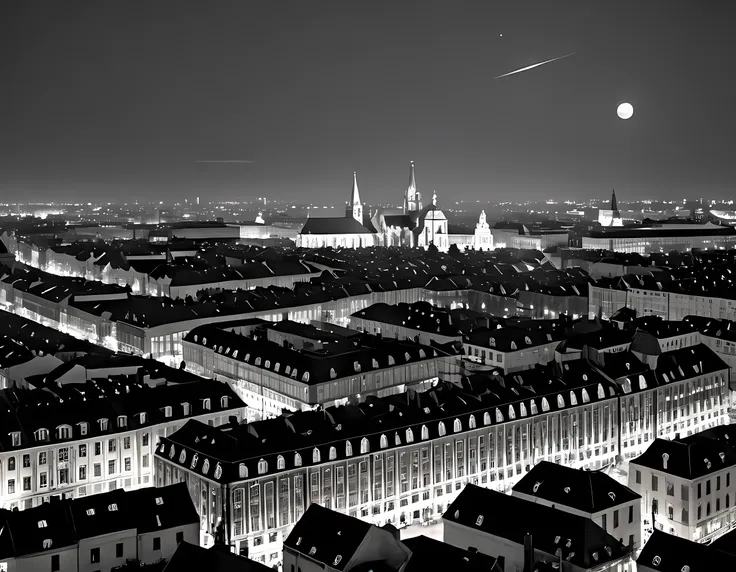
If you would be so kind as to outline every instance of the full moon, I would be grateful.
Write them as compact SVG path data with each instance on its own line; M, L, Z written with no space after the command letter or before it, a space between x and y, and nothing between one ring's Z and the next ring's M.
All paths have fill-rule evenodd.
M629 103L623 103L618 106L617 110L617 114L620 119L626 120L632 117L634 112L633 106Z

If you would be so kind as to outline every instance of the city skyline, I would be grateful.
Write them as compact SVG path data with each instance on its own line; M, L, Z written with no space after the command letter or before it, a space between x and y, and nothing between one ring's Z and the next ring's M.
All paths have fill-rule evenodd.
M75 2L60 4L7 3L2 7L3 67L7 79L0 150L4 162L0 182L4 201L77 199L142 200L154 195L167 203L185 195L206 194L210 200L244 200L266 194L274 198L341 204L348 192L352 171L357 170L364 202L391 202L405 189L408 160L416 161L418 186L427 197L436 189L440 201L564 198L581 199L606 195L613 186L624 197L668 198L673 195L729 197L735 167L728 157L734 88L720 72L721 57L730 51L726 12L711 7L708 12L681 2L589 6L581 2L491 4L395 3L218 3L218 11L194 2L121 5ZM492 78L573 51L576 55L511 77ZM637 110L629 121L617 119L616 106L626 100Z

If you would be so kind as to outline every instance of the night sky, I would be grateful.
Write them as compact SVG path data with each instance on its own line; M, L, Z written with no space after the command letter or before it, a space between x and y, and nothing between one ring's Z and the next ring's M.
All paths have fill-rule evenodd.
M416 162L418 186L428 199L436 188L440 205L469 200L608 197L615 186L619 198L731 197L735 175L736 81L733 77L733 2L663 1L395 1L202 1L3 0L0 13L0 201L155 199L169 201L200 195L205 199L244 200L260 196L335 203L349 199L353 170L357 170L363 201L399 203L408 180L408 161ZM575 56L496 81L496 75L574 51ZM623 100L635 105L634 118L622 122L614 111ZM254 163L200 163L215 160L246 160Z

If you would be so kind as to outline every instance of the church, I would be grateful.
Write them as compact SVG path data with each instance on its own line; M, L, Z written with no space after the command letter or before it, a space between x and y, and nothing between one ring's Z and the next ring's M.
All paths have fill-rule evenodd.
M360 198L356 172L354 176L351 197L347 205L344 217L308 218L298 236L297 245L305 248L338 247L399 246L411 248L417 247L428 248L432 243L441 251L448 251L450 244L447 219L444 214L437 206L437 195L433 194L431 204L423 206L421 194L417 189L414 163L410 163L409 184L404 194L403 209L380 209L371 216L365 216Z

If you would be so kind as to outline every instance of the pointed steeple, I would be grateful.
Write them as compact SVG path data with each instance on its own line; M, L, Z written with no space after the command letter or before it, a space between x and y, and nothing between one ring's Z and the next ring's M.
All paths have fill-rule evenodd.
M615 188L613 191L612 189L611 206L611 210L613 211L614 215L614 216L618 216L618 211L616 195L615 192Z
M346 207L346 219L351 217L361 224L363 224L363 207L360 198L357 180L357 172L354 170L354 178L350 201Z
M416 186L415 173L414 162L410 160L410 173L409 184L408 189L412 192L416 192Z
M404 213L421 210L422 209L421 200L421 196L417 189L416 183L414 162L410 161L410 171L409 184L406 191L404 201Z

